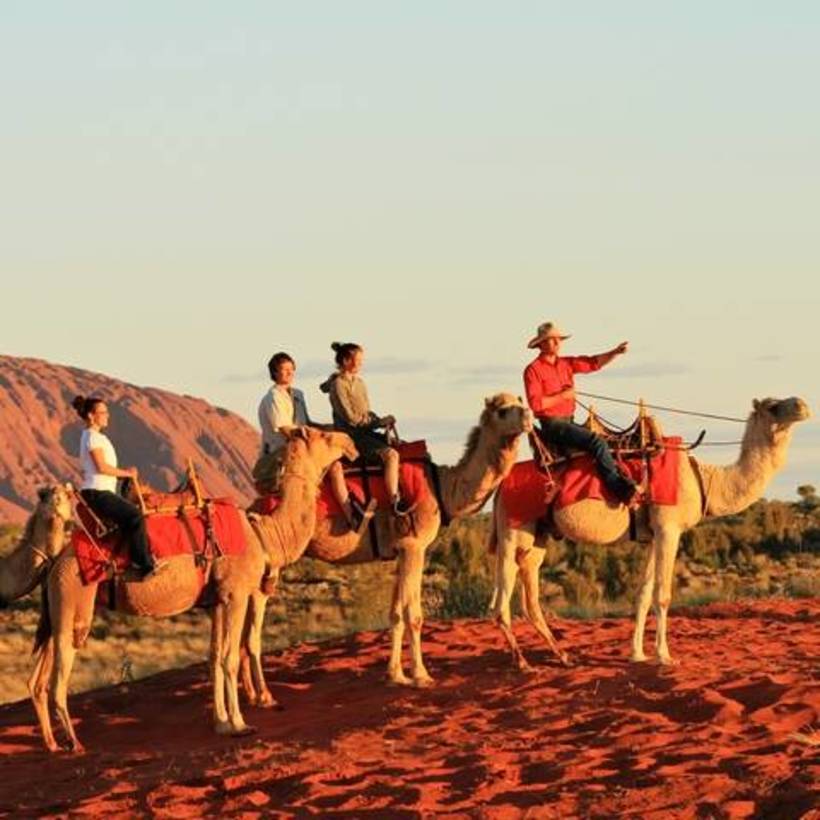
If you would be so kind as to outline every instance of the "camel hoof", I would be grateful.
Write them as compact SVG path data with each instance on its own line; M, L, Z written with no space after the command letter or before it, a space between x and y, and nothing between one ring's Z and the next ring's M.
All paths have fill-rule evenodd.
M640 653L633 653L630 658L630 662L641 663L646 662L648 659L646 655L642 652Z
M260 708L281 708L279 704L273 696L268 691L258 697L255 705Z
M534 667L530 663L525 660L519 660L516 665L517 671L524 674L530 674L536 671Z
M665 666L675 667L680 665L679 661L671 656L659 656L658 661L660 665Z
M46 741L45 744L48 751L52 753L57 753L61 751L61 746L54 740Z
M430 688L435 686L435 681L432 677L428 675L414 677L411 684L416 688Z
M85 748L83 746L79 741L75 740L69 740L66 744L64 748L65 751L72 754L82 754L85 752Z
M216 734L226 736L232 734L232 724L228 721L216 721L214 724L214 729Z
M407 677L403 673L398 675L389 675L387 682L389 686L397 687L400 686L407 686L411 685L412 681Z
M559 653L558 657L560 661L563 666L568 667L572 666L572 662L569 655L565 653Z
M252 735L256 733L256 728L246 724L241 725L243 726L235 727L231 727L230 735L234 737L244 737Z

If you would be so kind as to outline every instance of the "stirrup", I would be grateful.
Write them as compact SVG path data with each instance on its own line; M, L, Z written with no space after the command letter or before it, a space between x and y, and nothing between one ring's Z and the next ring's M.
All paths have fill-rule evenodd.
M366 506L362 508L359 502L351 499L351 503L354 513L354 517L358 517L358 521L355 525L351 525L351 529L355 532L357 536L361 536L367 528L375 513L378 503L376 498L371 498Z

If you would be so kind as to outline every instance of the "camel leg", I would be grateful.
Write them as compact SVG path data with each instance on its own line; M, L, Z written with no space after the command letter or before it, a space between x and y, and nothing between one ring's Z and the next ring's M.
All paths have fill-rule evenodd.
M81 752L83 748L78 739L74 730L68 709L67 701L68 685L76 653L72 632L64 630L58 630L54 637L55 649L54 663L51 680L51 689L57 717L68 739L68 747L70 751Z
M54 738L49 711L49 684L54 658L54 645L53 638L49 637L45 644L39 650L35 665L28 682L28 686L40 727L44 742L49 751L54 752L59 751L59 746Z
M418 687L430 686L435 682L424 665L421 641L421 637L423 622L423 613L421 595L425 550L423 546L415 544L405 549L406 557L406 571L404 575L404 588L403 592L405 603L403 614L405 618L405 622L410 634L412 673L413 684Z
M406 561L405 550L399 548L398 553L396 573L394 577L394 586L390 612L391 650L388 672L388 680L395 685L408 685L412 682L404 673L402 665L402 647L405 624L403 613L405 605L403 595L404 586L403 577L406 571L405 565Z
M246 724L241 712L238 695L238 680L240 647L245 619L247 612L249 595L233 594L223 607L225 612L221 664L224 676L230 734L237 736L251 733L253 729Z
M51 618L53 626L54 660L50 684L51 694L59 721L67 737L69 750L80 753L83 749L74 730L67 705L68 687L77 648L83 644L88 634L93 616L93 607L97 587L93 585L82 587L76 577L77 586L72 589L62 589L62 597L52 594L49 601ZM74 605L61 610L58 600L67 600L69 592L74 594Z
M511 620L511 601L517 579L519 567L516 561L515 546L511 541L505 539L500 541L496 558L495 587L495 606L493 612L493 617L507 641L513 656L513 660L520 671L531 671L532 668L525 658L519 646L512 629Z
M249 705L255 706L257 703L257 693L251 666L251 656L249 648L250 637L253 629L253 604L251 600L249 605L245 620L243 627L242 638L240 646L240 663L239 676L246 699Z
M655 574L656 560L655 545L653 544L648 551L643 576L643 580L636 606L635 622L633 634L631 660L637 662L642 662L647 660L644 650L644 635L647 617L652 602L655 583Z
M213 689L214 726L217 734L229 734L231 729L225 704L225 681L221 660L223 652L224 636L224 606L223 602L217 602L212 612L212 623L210 653L209 659L210 673Z
M251 596L248 612L245 620L247 629L244 641L244 651L243 666L248 667L243 672L243 682L249 694L253 692L255 696L254 704L261 707L271 707L276 705L276 701L267 686L264 675L261 658L262 650L262 636L268 596L261 592L256 592ZM250 676L250 680L245 679L246 675ZM250 682L252 688L247 688Z
M655 592L656 596L657 618L656 651L658 659L662 664L673 664L677 663L670 654L667 641L667 633L668 611L671 601L672 586L674 574L675 561L680 535L680 531L676 528L667 526L661 530L658 539L658 553L656 569Z
M532 549L523 554L519 564L524 592L522 598L525 602L524 608L527 618L541 636L548 644L554 653L564 665L569 665L568 655L560 648L545 619L539 597L539 572L545 554L543 549Z

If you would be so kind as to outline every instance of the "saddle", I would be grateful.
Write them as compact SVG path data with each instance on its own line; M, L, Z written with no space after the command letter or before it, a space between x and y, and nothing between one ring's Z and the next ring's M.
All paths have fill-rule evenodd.
M663 448L664 437L659 422L652 416L647 413L642 400L639 404L639 414L630 426L624 429L618 429L610 426L601 420L591 405L588 416L581 426L602 438L606 443L616 460L632 457L650 457L660 452ZM549 445L543 442L536 432L529 434L529 441L534 459L544 472L550 474L551 469L582 455L583 451L571 449L567 451Z
M157 515L180 514L184 512L200 510L205 506L208 500L204 494L193 464L189 459L183 480L177 488L170 492L163 492L148 488L143 489L136 480L128 480L123 494L126 499L139 506L144 516Z

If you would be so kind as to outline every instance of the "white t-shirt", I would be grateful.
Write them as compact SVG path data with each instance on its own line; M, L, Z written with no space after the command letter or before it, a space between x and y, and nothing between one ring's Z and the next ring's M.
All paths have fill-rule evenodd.
M106 463L110 466L116 467L118 462L116 452L109 438L101 432L87 427L82 431L80 446L80 457L83 473L82 489L90 489L116 492L117 480L115 476L104 475L98 472L95 464L90 454L90 450L101 449Z
M262 432L262 444L268 446L268 451L273 452L286 445L286 439L278 430L282 427L290 427L294 425L294 403L290 392L287 388L274 384L265 394L260 403L258 410L259 421Z

